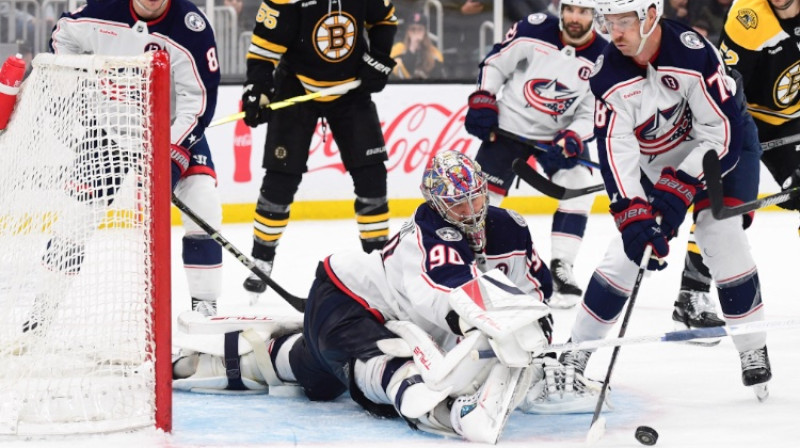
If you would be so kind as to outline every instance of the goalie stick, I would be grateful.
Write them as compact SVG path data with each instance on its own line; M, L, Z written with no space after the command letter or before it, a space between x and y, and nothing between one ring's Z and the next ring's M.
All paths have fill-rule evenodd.
M545 177L524 160L520 158L516 158L512 164L512 168L515 174L521 179L541 192L550 197L561 200L569 199L605 190L605 186L602 184L593 185L588 187L576 189L570 189L556 184Z
M502 129L498 127L493 129L490 135L490 140L494 141L497 135L501 136L513 141L529 146L539 153L543 153L548 151L548 147L534 140L528 139L519 135ZM595 168L599 169L600 167L598 163L588 159L577 157L578 164L591 168Z
M724 194L722 185L721 168L718 156L715 151L710 150L703 156L703 162L704 174L707 191L711 205L711 210L715 219L720 220L748 213L764 207L781 203L793 198L800 196L800 187L791 188L778 193L733 206L726 207L724 204Z
M293 295L284 289L269 276L256 266L254 261L239 250L184 203L174 195L172 195L172 201L175 206L186 215L207 233L210 237L231 254L253 273L266 283L291 306L298 311L304 312L306 303L306 299Z

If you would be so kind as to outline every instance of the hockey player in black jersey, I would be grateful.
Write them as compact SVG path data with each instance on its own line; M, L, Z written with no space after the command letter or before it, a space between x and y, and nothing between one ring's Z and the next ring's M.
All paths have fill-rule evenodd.
M800 23L800 0L740 0L733 5L726 20L719 44L724 64L740 73L749 111L757 125L760 142L764 151L761 159L779 185L784 189L800 186L800 153L797 149L800 142L800 80L794 75L800 66L800 47L796 46L797 38L796 30ZM710 295L711 275L694 240L694 229L692 227L679 296L672 316L675 321L687 327L703 327L724 325L723 321L716 317ZM788 210L800 210L800 199L796 198L778 205ZM749 224L752 216L745 216L745 223Z
M242 99L245 123L253 128L265 122L269 124L265 146L263 165L266 170L260 190L255 215L253 256L258 267L267 274L271 272L277 246L290 217L290 208L303 175L307 170L310 143L319 118L326 120L339 149L344 167L352 176L356 198L354 207L363 250L369 252L382 247L388 236L387 172L384 164L388 156L376 108L369 95L382 91L396 62L389 57L397 26L394 7L390 0L322 0L316 1L264 0L259 10L247 56L247 78ZM264 107L263 100L278 101L356 80L362 81L358 88L343 95L328 96L274 111ZM254 274L244 281L244 289L257 294L266 291L266 284Z

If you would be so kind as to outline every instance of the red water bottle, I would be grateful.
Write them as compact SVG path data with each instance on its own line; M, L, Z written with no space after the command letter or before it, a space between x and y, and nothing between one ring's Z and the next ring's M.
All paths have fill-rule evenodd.
M25 71L25 63L20 54L8 57L0 70L0 130L4 130L8 123L16 103L16 99Z
M250 181L252 177L250 167L250 163L252 148L252 139L251 128L246 125L243 119L240 119L235 123L233 144L234 158L234 172L233 176L234 182L240 182L245 183ZM240 100L240 111L242 108L242 104Z

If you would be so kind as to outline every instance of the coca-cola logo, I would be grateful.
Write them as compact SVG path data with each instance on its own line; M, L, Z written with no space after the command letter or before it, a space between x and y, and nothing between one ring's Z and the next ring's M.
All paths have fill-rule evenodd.
M251 147L252 143L252 136L250 132L234 135L233 141L234 147Z
M463 124L467 109L466 105L454 111L439 103L416 103L407 107L388 122L382 120L381 125L388 151L389 160L387 164L387 171L401 170L405 173L411 173L423 169L430 157L442 150L454 150L465 154L478 146L480 142L465 132ZM315 130L310 149L309 163L309 172L331 169L344 173L346 171L339 155L339 151L329 130L318 124Z

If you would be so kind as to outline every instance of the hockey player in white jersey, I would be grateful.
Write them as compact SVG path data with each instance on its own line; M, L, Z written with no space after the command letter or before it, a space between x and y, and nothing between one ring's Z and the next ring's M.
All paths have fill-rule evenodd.
M711 149L718 154L724 175L723 189L726 203L750 201L758 184L760 148L755 127L716 49L689 27L662 17L662 0L597 0L597 10L603 17L612 41L597 62L589 83L597 99L594 124L602 175L611 201L611 211L621 235L613 239L589 284L571 332L572 341L576 342L604 338L618 318L632 290L645 249L649 245L654 256L647 261L648 269L664 269L669 239L675 236L690 206L694 205L695 236L717 286L725 321L738 324L762 320L764 315L758 274L740 218L717 221L712 217L703 183L702 157ZM772 377L764 333L732 337L740 356L743 384L754 387L759 400L767 397L766 383ZM584 369L591 352L563 352L561 362Z
M51 50L57 54L93 54L117 56L137 55L147 51L164 50L169 53L171 64L171 136L170 145L173 192L212 227L218 228L222 222L221 201L216 185L216 175L210 150L204 132L214 114L220 75L213 31L205 16L188 0L90 0L74 12L64 13L54 27L50 42ZM182 216L186 234L183 238L183 259L192 301L192 308L208 315L216 313L216 304L221 291L222 248L188 217ZM120 157L114 154L97 155L88 147L86 153L78 163L92 164L101 167L104 162L97 159ZM113 188L106 191L99 189L93 193L94 199L104 195L109 203L115 192ZM49 245L53 250L65 244L56 240ZM107 127L107 138L114 140L114 130ZM128 168L123 168L117 175L124 178ZM76 272L81 268L79 262L70 269ZM81 246L71 249L82 254ZM121 178L114 181L119 186Z
M219 387L241 387L243 378L258 384L299 384L310 400L333 400L349 389L352 398L370 412L381 416L402 416L412 427L437 434L459 435L470 441L496 443L510 413L516 407L530 413L591 412L596 400L595 387L553 358L541 356L551 336L551 316L543 301L552 293L549 270L536 253L525 219L515 213L488 205L485 180L478 165L460 153L445 150L434 157L425 172L421 188L426 201L380 253L345 252L332 255L319 264L306 309L302 333L281 331L266 336L268 351L258 341L254 344L243 340L230 365L238 370L232 382L220 355L189 353L174 362L175 388L192 390L220 378ZM473 352L491 348L498 358L474 359Z
M561 0L558 18L541 13L533 14L513 25L502 43L496 44L480 65L477 91L471 94L465 124L467 131L483 140L476 157L488 176L490 201L497 206L507 194L515 178L511 163L517 158L527 159L532 154L548 176L556 183L572 188L586 187L593 183L591 169L577 164L577 157L586 151L586 146L593 138L592 127L594 98L589 88L589 73L607 42L593 30L594 0ZM553 274L554 294L548 304L553 307L571 308L579 301L582 293L572 273L594 197L588 195L560 201L552 221L550 268ZM541 153L524 144L492 133L493 128L497 127L539 143L550 150Z

